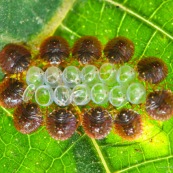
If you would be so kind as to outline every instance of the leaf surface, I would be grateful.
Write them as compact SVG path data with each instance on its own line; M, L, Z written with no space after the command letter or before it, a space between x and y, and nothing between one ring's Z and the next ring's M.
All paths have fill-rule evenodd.
M85 35L96 35L104 46L107 41L114 37L119 35L127 37L135 43L135 53L134 57L130 63L134 65L139 58L143 56L154 56L162 58L168 66L169 70L168 76L164 84L173 90L172 84L173 72L172 68L173 60L173 20L172 15L173 1L169 0L152 0L148 1L138 0L114 0L63 0L51 0L47 1L43 0L9 1L1 0L0 5L0 49L6 44L12 42L25 42L36 55L39 47L42 40L51 35L60 35L67 39L71 46L78 37ZM87 135L83 133L82 127L79 128L80 133L76 132L73 137L63 142L56 141L50 137L44 126L36 132L30 135L23 135L16 131L13 125L12 110L8 110L0 107L0 170L4 173L10 173L14 172L23 173L41 173L45 172L52 173L62 172L71 173L75 172L84 173L91 173L95 172L100 173L111 173L116 172L129 173L138 172L147 173L149 169L152 173L157 172L161 173L169 172L173 172L173 119L162 123L149 119L147 115L142 114L144 130L143 134L138 140L130 142L124 141L112 131L107 138L100 140L90 139ZM144 107L136 107L135 109L140 112ZM3 78L3 73L1 72L0 77Z

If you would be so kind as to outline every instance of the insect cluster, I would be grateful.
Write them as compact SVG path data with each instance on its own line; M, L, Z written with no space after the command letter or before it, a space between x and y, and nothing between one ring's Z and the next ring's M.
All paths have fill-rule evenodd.
M166 78L168 71L166 64L160 58L152 57L141 57L134 68L125 63L131 60L134 53L134 43L125 37L116 37L109 41L102 51L102 46L99 40L93 36L84 36L77 40L71 50L67 41L63 38L59 36L50 36L40 46L39 53L34 60L32 54L26 46L17 44L8 44L0 51L0 65L6 76L0 87L0 105L6 108L15 108L13 118L16 129L22 133L27 134L31 133L37 130L41 125L45 125L48 132L55 140L65 140L71 137L79 126L82 125L85 132L89 137L97 139L102 139L106 137L114 126L114 132L127 140L132 140L138 138L142 132L142 115L131 109L127 109L127 104L132 105L143 105L147 114L154 119L159 120L167 120L173 116L173 93L169 90L161 90L155 89L155 84L158 84ZM74 61L78 61L80 65L77 67L70 64ZM147 84L151 86L151 89L146 89ZM107 104L107 108L102 107ZM102 59L106 59L104 63ZM89 104L90 108L87 108Z

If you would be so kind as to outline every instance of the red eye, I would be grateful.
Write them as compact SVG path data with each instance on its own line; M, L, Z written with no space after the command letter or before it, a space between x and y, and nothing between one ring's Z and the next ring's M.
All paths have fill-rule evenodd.
M25 103L18 106L14 113L14 120L13 118L15 128L20 132L24 134L29 134L37 130L41 125L43 121L43 116L42 118L41 112L37 104L33 103Z
M47 62L51 63L52 64L58 64L65 60L65 59L69 57L70 51L69 45L67 41L63 38L59 36L53 36L49 37L45 40L42 43L40 47L40 58Z
M166 120L170 119L173 115L173 93L171 91L167 90L164 90L160 91L156 91L152 92L147 96L146 105L146 110L149 115L150 116L154 119L159 120Z
M82 124L85 131L88 136L92 138L98 139L102 139L108 135L112 127L112 118L108 111L101 108L102 107L99 107L95 108L91 108L88 112L84 113L83 117L83 121Z
M56 110L49 114L46 119L46 127L51 137L57 140L65 140L71 137L75 131L77 127L77 121L75 116L69 111L65 109L58 109L60 110Z
M24 71L29 67L31 59L31 55L30 51L23 46L22 45L12 44L7 44L2 50L0 53L0 65L5 72L11 74L20 73Z
M9 78L5 79L1 84L0 89L0 102L1 106L8 108L13 108L22 103L22 95L24 91L24 84L21 82L15 79Z
M132 110L124 109L122 109L116 116L114 123L115 131L115 132L123 138L127 140L133 140L139 137L142 132L142 127L141 116L137 113Z
M132 41L124 37L116 37L114 38L107 43L104 49L104 53L105 57L110 61L108 62L119 64L117 63L122 63L127 62L131 59L134 53L134 45Z
M139 78L140 78L151 83L156 84L164 80L166 77L168 73L168 70L166 65L161 59L154 57L146 57L148 58L144 58L139 61L137 65L137 70L139 74Z
M101 57L102 47L100 42L96 37L92 36L84 36L82 37L75 42L73 47L72 50L72 56L82 63L83 64L91 63L100 58Z

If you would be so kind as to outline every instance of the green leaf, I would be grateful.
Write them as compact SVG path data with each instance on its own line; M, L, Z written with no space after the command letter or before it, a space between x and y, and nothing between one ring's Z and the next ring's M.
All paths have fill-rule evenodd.
M135 54L133 60L129 63L134 65L138 59L143 56L154 56L162 58L167 64L169 69L169 73L166 81L159 87L165 87L172 88L173 76L172 66L173 62L172 55L173 57L173 24L172 13L173 1L169 0L152 0L148 1L138 0L114 0L51 0L47 1L43 0L34 0L24 1L20 0L14 1L1 0L0 5L0 49L6 44L12 42L25 42L36 55L38 51L38 47L42 40L51 35L60 35L67 39L72 46L74 41L81 36L86 35L94 35L98 37L104 46L109 39L119 35L127 37L135 43ZM169 172L173 172L173 119L162 123L149 119L143 110L145 106L141 106L134 109L142 113L143 125L144 126L143 135L137 140L129 142L124 141L112 131L107 138L100 140L95 140L88 137L83 132L82 127L78 128L80 133L76 132L73 137L63 142L52 139L48 134L44 126L31 135L23 135L16 131L13 124L12 111L0 107L0 172L7 173L17 172L20 173L40 173L47 172L51 173L64 172L71 173L76 172L83 173L104 172L111 173L115 172L130 173L143 172L157 172L161 173ZM3 78L3 73L0 73L0 77Z

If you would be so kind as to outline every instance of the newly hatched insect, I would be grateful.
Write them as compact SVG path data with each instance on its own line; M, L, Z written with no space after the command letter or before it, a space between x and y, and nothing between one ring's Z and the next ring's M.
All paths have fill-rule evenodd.
M109 112L100 107L95 107L97 108L92 108L88 111L84 113L83 117L83 121L82 124L85 131L88 136L92 138L98 139L102 139L106 137L109 133L112 128L112 118Z
M173 115L173 93L169 90L158 90L160 91L156 91L149 93L148 97L147 95L146 106L146 110L149 116L150 116L154 119L159 120L166 120L170 119Z
M21 45L10 43L5 46L0 53L0 65L4 72L6 73L13 74L20 73L24 71L29 67L31 60L31 54L29 50L22 45Z
M20 132L24 134L29 134L35 131L41 126L43 122L43 118L39 107L37 104L33 103L22 103L22 104L18 106L14 113L13 118L15 128Z
M8 78L6 79L1 83L0 88L0 105L6 108L13 108L22 103L22 97L24 90L24 84L18 80L12 78Z
M109 62L118 64L121 63L127 62L131 59L134 54L134 45L132 41L124 37L119 36L121 37L116 37L112 39L109 41L108 42L105 47L103 51L104 51L105 58L106 57L109 61Z
M137 138L141 135L142 131L142 126L141 117L138 113L133 111L133 110L126 109L122 109L116 116L115 120L114 121L115 132L123 138L127 140L133 140Z
M102 53L101 54L102 50L102 47L100 42L96 37L92 36L84 36L82 37L75 42L72 49L72 56L77 59L77 60L83 64L91 63L100 58Z
M166 65L160 58L152 57L146 57L148 58L143 58L139 61L137 65L137 69L139 76L139 78L149 82L153 84L155 84L159 83L165 79L168 73L168 70Z
M30 67L26 74L26 81L28 86L24 93L24 83L13 78L7 78L0 84L0 106L7 108L16 108L14 111L14 124L17 130L25 134L29 134L37 130L43 124L43 117L39 105L52 109L56 105L50 106L54 101L59 107L54 110L45 117L45 125L51 137L57 140L68 140L74 133L78 126L78 122L82 123L85 133L90 137L96 139L102 139L106 137L112 129L114 123L115 132L126 140L133 140L138 138L142 132L142 117L136 112L129 109L123 109L118 112L113 123L112 117L108 110L101 107L93 107L83 113L83 115L77 118L69 104L77 106L80 105L80 110L92 100L96 105L105 104L109 101L113 106L118 107L125 105L128 101L132 104L141 104L146 102L146 110L150 116L157 120L166 120L173 116L173 94L170 90L155 91L149 94L146 101L146 93L145 86L136 81L136 73L134 69L128 65L123 63L130 61L134 53L134 45L132 41L124 37L118 37L114 38L107 43L103 51L105 56L110 63L103 64L99 69L95 66L91 64L98 60L102 55L102 46L99 40L93 36L83 36L74 43L71 53L68 42L63 38L59 36L51 36L44 40L40 46L39 61L42 59L39 65L42 66L46 63L47 69L45 72L39 67L34 66ZM10 74L17 74L27 70L31 62L31 52L24 46L16 44L9 44L4 47L0 53L0 66L5 73ZM148 57L140 60L137 65L137 69L139 78L153 84L157 84L165 79L168 73L167 65L161 59L153 57ZM81 71L70 63L70 67L64 62L71 54L72 52L72 58L76 59L82 64L87 64ZM35 95L35 103L30 102ZM68 108L59 108L62 106L69 106ZM58 68L55 66L63 62ZM118 64L125 64L121 66Z
M69 57L70 51L69 45L67 41L63 38L59 36L52 36L50 37L49 37L43 41L40 47L40 57L45 61L50 63L51 64L58 64L65 60L65 59Z
M65 140L71 137L75 131L77 127L77 120L74 114L70 111L62 108L63 109L55 110L49 114L46 118L46 127L51 137L57 140Z

